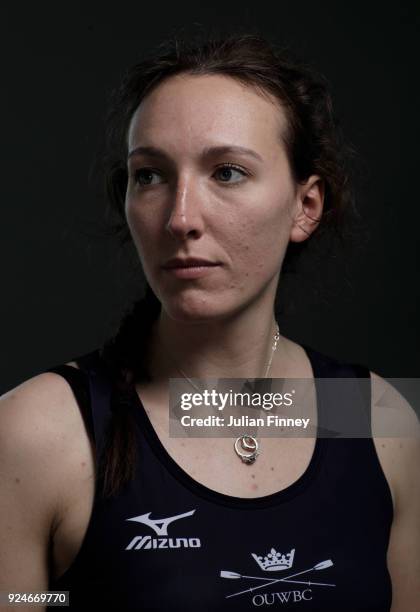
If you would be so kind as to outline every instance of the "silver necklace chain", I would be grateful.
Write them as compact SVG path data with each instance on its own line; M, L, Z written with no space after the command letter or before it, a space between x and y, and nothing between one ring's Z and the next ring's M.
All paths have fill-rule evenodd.
M234 449L236 453L241 459L244 464L253 464L260 453L259 448L259 444L257 438L249 434L245 433L237 438L234 443ZM271 348L271 352L264 376L264 378L267 378L272 364L273 357L277 347L280 335L279 327L276 322L276 331L273 337L273 343ZM184 378L201 394L203 389L199 389L191 379L183 371L177 364L175 360L172 359L175 366Z

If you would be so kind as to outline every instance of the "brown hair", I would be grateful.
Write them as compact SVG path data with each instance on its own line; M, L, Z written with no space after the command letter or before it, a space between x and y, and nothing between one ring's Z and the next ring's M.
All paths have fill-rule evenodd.
M275 97L286 111L287 129L283 139L293 176L297 182L304 182L311 174L318 174L324 179L325 189L323 220L315 235L328 232L340 235L344 216L350 209L355 213L354 200L349 178L349 161L353 150L344 144L341 131L333 112L331 97L326 79L311 68L293 59L290 52L277 48L257 34L234 34L219 38L206 37L187 41L174 38L160 45L157 50L127 71L119 87L113 92L107 120L105 167L105 186L109 204L108 215L113 218L115 229L123 244L131 240L124 213L124 203L128 177L126 165L128 127L134 112L146 95L164 80L176 74L187 73L196 75L223 74ZM133 478L136 466L136 448L133 425L128 407L134 392L134 382L149 379L145 358L150 330L160 311L160 303L147 283L145 293L123 317L116 331L101 349L100 354L112 374L114 386L111 402L113 415L108 435L106 451L101 463L105 495L113 495ZM291 267L307 246L308 240L301 243L289 243L282 268Z

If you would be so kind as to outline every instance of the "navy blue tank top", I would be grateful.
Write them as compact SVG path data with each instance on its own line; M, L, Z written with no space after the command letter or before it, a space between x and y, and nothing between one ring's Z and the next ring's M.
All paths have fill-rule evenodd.
M260 498L241 498L219 493L194 480L172 458L160 441L137 394L133 393L132 406L138 450L136 476L116 497L103 498L98 476L92 512L81 547L69 569L57 580L50 580L49 590L69 590L70 610L169 611L193 611L300 610L324 612L389 612L391 604L391 586L386 557L393 512L391 493L378 459L372 438L317 438L310 462L305 472L287 488ZM63 365L49 369L65 377L73 390L98 453L102 448L106 425L110 416L110 384L101 365L97 350L76 360L82 370ZM343 364L304 346L311 363L316 381L318 418L326 410L333 410L329 396L323 391L322 378L354 378L354 395L348 403L355 410L370 411L370 388L369 371L361 366ZM360 382L368 379L368 391Z

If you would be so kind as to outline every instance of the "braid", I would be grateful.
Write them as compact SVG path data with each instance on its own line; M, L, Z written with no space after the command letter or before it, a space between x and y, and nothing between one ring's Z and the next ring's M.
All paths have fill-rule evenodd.
M157 319L160 311L160 303L147 282L144 296L131 307L121 320L117 332L101 348L99 353L102 361L112 382L111 399L111 419L106 434L104 453L99 462L99 472L103 485L103 496L113 496L135 476L137 452L133 417L129 409L135 391L134 384L143 380L151 381L147 368L146 359L147 347L153 322Z

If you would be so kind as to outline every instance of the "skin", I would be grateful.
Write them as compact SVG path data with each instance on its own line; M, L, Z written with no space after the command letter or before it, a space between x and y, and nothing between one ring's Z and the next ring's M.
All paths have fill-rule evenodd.
M202 76L180 75L163 82L142 102L132 118L128 134L128 166L129 178L125 206L128 225L148 280L163 306L153 345L159 354L163 345L191 375L244 376L260 372L267 361L267 350L275 328L273 305L281 266L288 242L305 240L317 226L310 218L320 218L323 205L323 183L319 176L311 176L305 184L299 186L293 179L282 139L286 126L286 119L278 102L225 76L213 75ZM196 256L220 262L221 266L205 277L193 280L177 279L160 268L167 259L176 256ZM213 147L241 146L251 150L254 155L235 152L209 152ZM159 148L162 156L151 155L138 150L150 147ZM161 372L163 364L156 364L155 368L165 379L167 372ZM237 168L229 169L223 164L234 164Z

